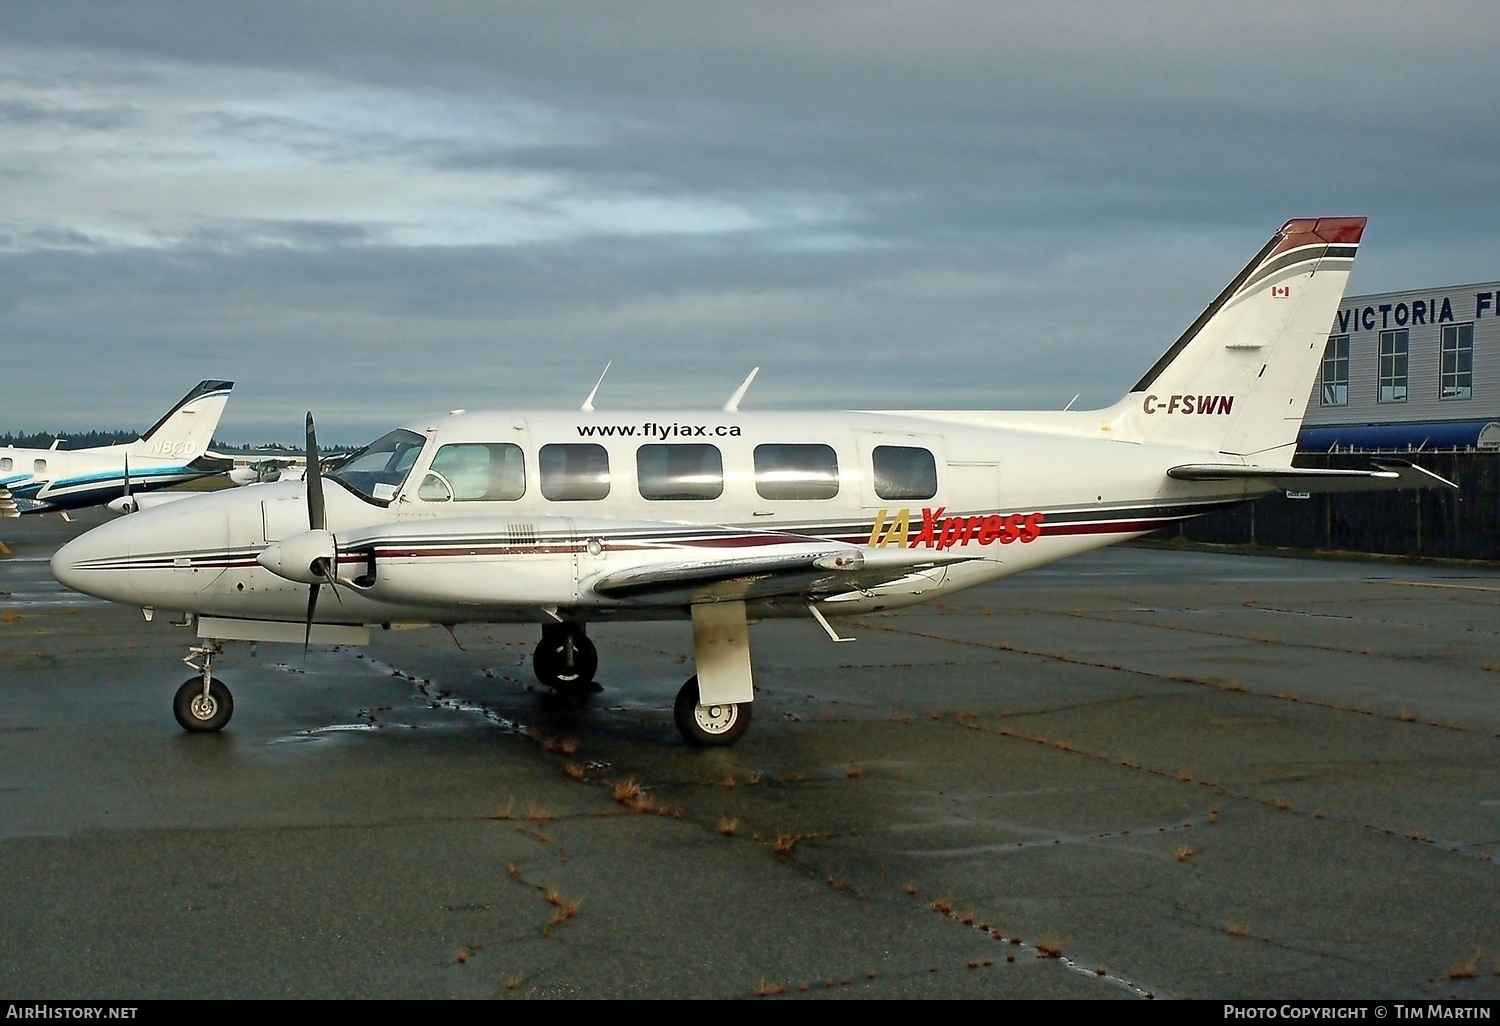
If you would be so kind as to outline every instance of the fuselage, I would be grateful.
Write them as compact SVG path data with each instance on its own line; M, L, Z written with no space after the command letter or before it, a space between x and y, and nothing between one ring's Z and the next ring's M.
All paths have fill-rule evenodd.
M691 597L641 599L597 592L592 583L637 567L835 544L858 548L872 560L914 552L964 558L873 587L826 588L821 594L829 613L856 613L922 601L1145 533L1253 495L1246 484L1175 481L1164 472L1203 453L1118 441L1099 413L1007 415L920 413L458 413L412 423L394 435L390 459L355 456L326 481L327 525L337 543L338 600L318 604L318 623L532 621L541 609L578 619L687 617ZM300 622L307 610L307 587L257 562L271 545L289 545L310 528L305 482L292 481L221 491L146 510L88 533L62 549L52 564L57 577L72 588L114 601L214 617ZM752 616L807 615L805 601L758 595L746 586Z
M103 504L124 494L127 484L132 492L156 490L218 473L220 469L194 461L201 453L176 453L168 449L160 455L140 453L142 442L79 450L7 448L0 449L0 487L12 496L19 514L78 509Z
M75 509L105 504L126 494L151 491L229 470L231 463L206 453L233 386L233 382L210 379L201 381L139 438L129 443L73 450L0 448L0 517Z

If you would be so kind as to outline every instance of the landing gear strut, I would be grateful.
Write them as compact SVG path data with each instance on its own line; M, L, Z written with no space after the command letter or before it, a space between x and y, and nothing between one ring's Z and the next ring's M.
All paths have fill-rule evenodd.
M223 650L222 642L209 638L202 646L192 647L183 662L198 673L187 680L177 691L173 704L174 715L182 728L191 732L207 732L221 730L229 721L233 712L233 700L229 689L219 680L212 676L212 659ZM195 661L195 657L201 657L201 663Z
M575 697L603 690L594 680L598 665L597 649L587 637L581 624L573 623L560 623L544 625L541 640L534 654L533 667L537 678L544 684L561 693Z

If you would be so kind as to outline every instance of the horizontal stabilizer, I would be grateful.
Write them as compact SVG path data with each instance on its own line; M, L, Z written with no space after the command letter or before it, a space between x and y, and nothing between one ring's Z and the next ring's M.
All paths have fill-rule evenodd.
M1456 484L1408 462L1396 460L1372 461L1374 470L1348 470L1284 467L1263 467L1235 464L1198 464L1182 465L1168 469L1168 476L1174 479L1192 481L1239 481L1261 483L1271 489L1311 493L1322 493L1441 488L1457 490Z

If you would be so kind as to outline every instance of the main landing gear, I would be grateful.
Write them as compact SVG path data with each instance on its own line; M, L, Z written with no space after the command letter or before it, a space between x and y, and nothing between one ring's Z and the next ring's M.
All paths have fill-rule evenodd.
M722 747L734 744L748 729L751 718L752 702L703 704L700 699L698 675L688 679L678 693L674 706L674 719L680 732L688 743L696 747Z
M569 622L544 625L541 640L533 656L533 668L538 680L563 695L576 698L603 690L594 680L598 665L597 649L587 637L581 624Z
M697 673L685 682L674 701L674 720L685 741L696 747L721 747L735 744L745 733L750 725L753 695L746 614L743 601L697 603L691 608ZM566 621L543 625L542 638L534 653L533 666L537 679L562 695L575 699L603 690L593 679L598 666L598 653L581 623Z
M221 730L229 721L233 712L233 701L231 693L221 681L213 677L211 670L213 657L223 651L222 642L208 638L202 646L193 647L183 662L198 673L179 688L173 702L174 715L182 728L190 732L208 732ZM202 663L195 662L195 657L202 657Z

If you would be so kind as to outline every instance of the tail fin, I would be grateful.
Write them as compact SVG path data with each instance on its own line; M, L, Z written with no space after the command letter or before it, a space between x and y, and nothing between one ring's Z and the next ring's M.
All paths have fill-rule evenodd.
M232 381L204 380L196 386L137 441L130 445L129 453L157 456L180 456L187 460L201 456L207 451L233 386Z
M1366 221L1363 217L1326 217L1289 220L1111 412L1112 431L1123 439L1254 458L1258 464L1290 466L1301 421Z

